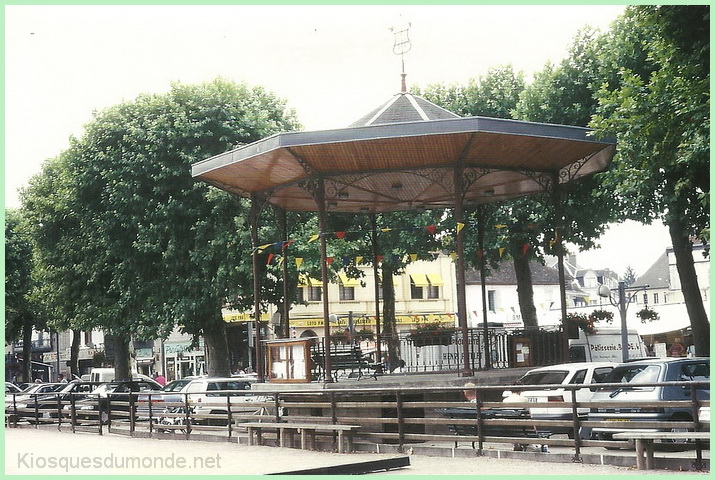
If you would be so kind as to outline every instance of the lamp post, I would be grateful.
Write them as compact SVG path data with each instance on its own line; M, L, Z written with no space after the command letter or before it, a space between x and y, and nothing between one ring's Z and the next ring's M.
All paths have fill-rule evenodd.
M647 284L641 287L635 287L629 295L627 295L625 282L620 281L618 285L618 300L616 301L613 296L610 288L605 285L600 285L598 289L598 293L600 297L608 298L611 304L618 308L621 321L621 334L622 356L622 361L625 362L629 359L628 347L627 310L630 303L638 292L645 290L651 286Z

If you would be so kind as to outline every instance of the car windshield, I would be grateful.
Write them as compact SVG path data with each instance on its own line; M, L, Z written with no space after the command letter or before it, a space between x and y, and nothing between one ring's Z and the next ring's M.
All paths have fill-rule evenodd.
M653 383L658 381L661 369L661 365L626 365L617 367L608 374L602 383L619 383L638 384ZM618 387L603 387L603 390L613 390Z
M187 385L191 382L191 380L185 379L179 379L181 380L176 380L166 385L162 390L166 392L175 392L180 391Z
M517 383L527 385L539 385L562 384L568 375L568 371L552 370L544 371L530 372L526 374L517 381Z

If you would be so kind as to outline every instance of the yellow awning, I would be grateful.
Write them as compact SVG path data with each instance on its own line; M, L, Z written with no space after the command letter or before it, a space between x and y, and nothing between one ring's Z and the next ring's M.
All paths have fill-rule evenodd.
M410 274L411 280L414 285L418 287L425 287L429 286L429 283L425 274Z
M343 286L348 287L355 287L359 286L359 280L357 279L350 278L344 273L339 273L338 275L341 282Z
M432 286L442 286L445 284L444 283L440 274L426 274L427 278L429 282Z

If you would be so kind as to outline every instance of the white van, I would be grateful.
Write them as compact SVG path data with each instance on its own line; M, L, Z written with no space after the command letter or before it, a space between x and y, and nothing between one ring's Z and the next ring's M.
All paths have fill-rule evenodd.
M572 362L622 362L623 359L621 330L617 328L598 328L595 334L586 334L579 328L579 339L569 339L570 357ZM648 356L647 349L641 338L635 330L628 330L628 359L644 358Z
M102 383L111 382L116 380L115 375L115 368L92 368L89 375L89 381L95 383ZM132 379L150 379L150 377L136 372L132 372Z

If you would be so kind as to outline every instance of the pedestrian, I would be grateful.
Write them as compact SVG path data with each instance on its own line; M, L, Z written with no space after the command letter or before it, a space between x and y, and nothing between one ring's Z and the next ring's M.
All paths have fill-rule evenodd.
M154 380L161 385L164 386L167 384L166 378L162 375L157 372L155 372L154 375Z
M682 344L680 338L676 338L668 351L668 356L673 357L682 357L685 355L686 351L685 347Z
M58 376L58 382L61 383L68 383L68 381L65 377L63 373L59 373Z
M475 383L469 382L464 385L463 394L466 400L472 403L476 403L478 396Z

